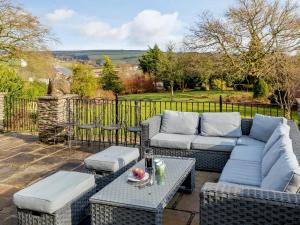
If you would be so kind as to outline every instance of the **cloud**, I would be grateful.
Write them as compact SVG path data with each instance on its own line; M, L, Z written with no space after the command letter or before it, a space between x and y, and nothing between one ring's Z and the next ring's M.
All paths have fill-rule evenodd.
M80 31L81 34L87 37L95 39L101 39L98 41L110 42L110 43L114 42L118 44L122 43L122 46L132 48L147 48L148 45L152 45L156 43L160 45L166 45L169 41L178 42L182 39L182 32L183 24L178 18L178 13L176 12L169 14L163 14L158 11L152 10L144 10L137 15L132 21L128 22L116 27L114 27L109 24L102 21L96 20L89 21L81 26Z
M70 9L57 9L53 11L53 12L46 14L45 18L51 22L57 22L62 21L66 19L71 18L75 13L76 12Z

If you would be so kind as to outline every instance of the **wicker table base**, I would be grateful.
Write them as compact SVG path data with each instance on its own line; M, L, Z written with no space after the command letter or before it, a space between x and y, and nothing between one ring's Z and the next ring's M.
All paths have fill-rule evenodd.
M91 208L91 219L92 225L163 225L163 210L181 187L186 191L193 191L195 184L194 176L195 170L195 159L171 157L159 157L164 160L167 166L165 178L164 182L160 183L154 181L152 185L147 185L142 188L127 182L128 171L126 172L96 194L90 198ZM137 167L142 167L144 164L144 159L137 164Z

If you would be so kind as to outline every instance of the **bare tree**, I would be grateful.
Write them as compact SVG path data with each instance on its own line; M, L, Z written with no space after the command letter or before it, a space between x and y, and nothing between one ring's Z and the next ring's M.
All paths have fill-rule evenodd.
M272 1L264 0L237 0L238 5L229 9L223 18L215 18L209 13L205 12L190 30L190 34L186 37L185 42L186 46L190 49L205 52L207 51L221 53L225 60L235 74L244 75L251 75L257 77L264 75L263 67L264 59L275 52L293 52L300 49L300 17L297 13L298 6L296 2L291 0L286 0L283 6L279 0Z
M292 108L295 103L296 94L299 89L300 85L300 56L291 56L278 53L273 55L267 59L266 58L267 62L268 68L265 70L267 74L266 79L269 85L270 90L273 94L273 98L277 104L279 104L285 113L285 117L290 118L291 116Z
M23 8L12 3L11 0L0 0L0 61L7 61L18 58L22 58L22 53L26 51L39 50L43 50L47 41L49 40L49 34L48 29L42 26L37 17L32 16L29 12L26 12Z

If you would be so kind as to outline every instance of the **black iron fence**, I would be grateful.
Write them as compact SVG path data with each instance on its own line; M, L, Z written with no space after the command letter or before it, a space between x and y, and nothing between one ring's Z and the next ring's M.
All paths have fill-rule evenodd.
M141 121L161 113L165 110L172 110L190 112L240 112L242 117L246 118L250 118L254 117L256 113L273 116L285 116L297 121L298 117L296 109L289 112L283 109L277 104L247 103L234 103L224 102L221 95L219 101L169 101L147 100L123 100L118 99L114 100L96 99L71 99L69 102L69 117L75 127L75 139L82 141L93 141L128 144L134 144L139 142L139 128Z
M30 132L34 133L38 131L37 126L38 113L37 112L37 101L35 100L22 98L18 98L10 96L5 96L4 99L4 127L6 131L26 132Z

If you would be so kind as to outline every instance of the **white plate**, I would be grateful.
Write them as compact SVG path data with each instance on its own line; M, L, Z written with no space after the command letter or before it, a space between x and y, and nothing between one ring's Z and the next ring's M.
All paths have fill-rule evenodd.
M150 176L149 173L146 172L144 178L143 179L139 179L136 177L131 173L128 174L128 180L132 182L138 182L145 181L150 178L148 177Z

